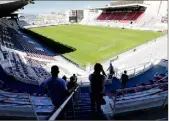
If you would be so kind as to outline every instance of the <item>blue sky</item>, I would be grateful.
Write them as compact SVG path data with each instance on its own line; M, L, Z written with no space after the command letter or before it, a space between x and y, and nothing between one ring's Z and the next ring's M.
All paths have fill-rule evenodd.
M91 7L102 7L111 2L113 0L106 0L104 1L35 1L35 4L30 4L24 7L24 10L20 10L20 12L28 14L36 14L43 13L60 12L65 11L69 9L81 9Z

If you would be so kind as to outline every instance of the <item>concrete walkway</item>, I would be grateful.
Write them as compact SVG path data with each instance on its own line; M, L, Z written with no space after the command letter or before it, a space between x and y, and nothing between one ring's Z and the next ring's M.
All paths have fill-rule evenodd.
M167 35L166 35L144 44L136 48L136 50L134 53L133 49L118 56L118 59L112 62L113 66L119 70L121 69L123 70L129 68L133 68L141 64L147 63L156 60L167 59ZM107 61L102 63L103 66L105 70L109 67L110 60L114 59L112 58Z

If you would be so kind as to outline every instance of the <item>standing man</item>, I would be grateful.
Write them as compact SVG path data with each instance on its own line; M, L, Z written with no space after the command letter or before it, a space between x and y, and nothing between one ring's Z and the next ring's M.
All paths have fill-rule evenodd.
M127 71L125 69L124 74L122 74L121 78L122 84L122 86L124 89L128 80L128 78Z
M75 83L77 83L77 77L74 73L73 75Z
M105 75L102 65L100 63L96 63L94 67L94 70L93 75L92 73L89 77L91 90L91 106L92 112L95 112L95 103L97 106L98 112L102 111L101 110L101 102L103 98L104 88L105 79Z
M115 73L113 65L110 63L110 65L108 69L106 70L109 70L109 79L112 79Z
M65 101L66 97L66 95L68 92L65 80L64 80L60 78L58 78L59 70L58 66L54 65L56 66L52 66L51 69L51 73L52 77L49 79L45 81L41 84L42 87L47 88L48 92L53 104L55 107L56 108L57 108Z

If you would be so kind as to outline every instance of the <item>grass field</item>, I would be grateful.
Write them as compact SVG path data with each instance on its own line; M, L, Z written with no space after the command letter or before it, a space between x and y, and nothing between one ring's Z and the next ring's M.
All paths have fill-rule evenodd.
M32 28L31 30L42 35L52 39L54 40L73 47L77 49L77 50L71 53L69 53L65 54L65 56L82 66L86 65L88 63L94 63L103 61L117 55L130 49L154 39L162 35L164 33L158 32L144 31L115 28L101 27L88 26L76 25L61 25L59 26L54 26L38 28Z

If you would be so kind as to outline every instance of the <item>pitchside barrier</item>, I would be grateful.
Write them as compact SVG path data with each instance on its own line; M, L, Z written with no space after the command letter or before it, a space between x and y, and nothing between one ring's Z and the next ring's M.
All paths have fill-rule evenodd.
M115 77L119 79L120 79L122 74L124 70L127 70L129 78L132 78L139 75L143 73L149 69L153 67L153 62L146 62L148 63L144 63L140 64L137 66L133 68L134 67L130 68L125 68L118 70L117 68L115 71ZM90 83L88 77L82 77L77 79L79 80L78 83L82 86L86 86L90 85ZM106 84L111 84L112 79L107 78L110 76L109 75L109 73L107 73L107 77L105 84L108 85Z
M119 79L120 79L122 74L125 71L123 70L127 70L127 71L129 78L129 79L144 73L145 72L150 69L155 65L158 63L162 66L166 68L166 69L168 68L167 63L168 65L168 60L162 59L163 60L159 59L154 59L154 60L150 62L142 63L134 67L131 67L119 69L115 69L115 77ZM90 77L78 77L78 83L82 86L88 86L90 85L89 78ZM105 84L106 85L111 84L112 79L107 78L110 76L109 75L109 73L107 73L107 77Z

